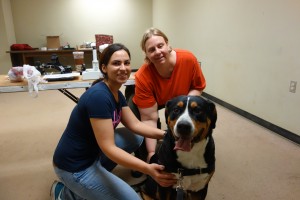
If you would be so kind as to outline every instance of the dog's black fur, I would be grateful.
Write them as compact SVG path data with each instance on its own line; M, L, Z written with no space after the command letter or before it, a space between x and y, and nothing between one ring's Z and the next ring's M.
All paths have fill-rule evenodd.
M166 104L165 114L167 126L168 126L167 133L156 153L150 160L151 163L155 162L164 165L167 172L177 173L180 171L183 179L180 183L183 185L184 199L199 199L204 200L206 196L209 182L215 170L215 146L212 134L217 118L216 108L214 103L199 96L180 96L170 100ZM177 198L176 186L166 188L160 186L149 176L145 184L144 191L151 198L163 200L173 200ZM180 147L180 144L185 144L184 147ZM190 142L190 146L186 145Z

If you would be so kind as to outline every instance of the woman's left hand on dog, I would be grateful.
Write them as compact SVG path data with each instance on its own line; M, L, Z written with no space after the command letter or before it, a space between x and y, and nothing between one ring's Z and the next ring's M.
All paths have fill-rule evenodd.
M162 171L164 170L164 166L158 164L153 163L149 164L149 173L148 173L157 183L163 187L168 187L173 185L177 183L177 179L175 175L171 173L166 173L168 172Z

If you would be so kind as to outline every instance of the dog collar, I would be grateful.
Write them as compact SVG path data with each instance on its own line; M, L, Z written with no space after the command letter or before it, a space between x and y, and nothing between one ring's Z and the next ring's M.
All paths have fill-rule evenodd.
M200 168L192 169L182 168L178 168L177 173L178 171L179 175L184 176L190 176L199 174L210 173L215 169L211 168Z

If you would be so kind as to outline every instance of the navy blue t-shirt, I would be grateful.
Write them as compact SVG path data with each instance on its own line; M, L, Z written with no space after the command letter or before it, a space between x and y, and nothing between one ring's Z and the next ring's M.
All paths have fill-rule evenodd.
M99 82L87 90L80 98L78 103L73 110L66 128L58 144L54 153L53 160L57 167L66 171L73 172L77 172L85 169L91 165L98 157L101 150L97 143L90 121L90 118L112 119L113 126L115 129L121 120L121 115L122 107L127 106L127 104L124 96L119 90L119 102L116 101L112 93L104 82Z

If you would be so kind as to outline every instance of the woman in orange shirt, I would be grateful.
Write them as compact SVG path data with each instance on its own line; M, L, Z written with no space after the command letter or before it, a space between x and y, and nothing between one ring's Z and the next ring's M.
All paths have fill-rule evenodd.
M207 84L201 70L200 65L195 56L190 51L179 49L172 49L168 42L168 38L163 32L156 28L150 28L145 32L141 41L141 47L145 54L145 62L135 74L135 94L132 100L138 108L141 121L156 128L158 117L158 109L163 108L167 101L179 95L200 95ZM149 160L155 152L156 145L157 141L155 139L145 138L146 148L148 152L147 160Z

